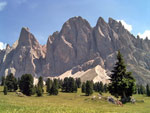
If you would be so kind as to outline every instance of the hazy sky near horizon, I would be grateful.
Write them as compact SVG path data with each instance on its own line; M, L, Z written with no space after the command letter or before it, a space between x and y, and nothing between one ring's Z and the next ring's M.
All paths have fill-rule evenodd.
M109 17L111 17L117 20L121 20L129 31L136 36L138 33L144 39L147 35L148 36L150 40L150 0L0 0L0 49L2 49L5 45L7 43L11 45L17 40L18 40L20 33L22 27L29 27L30 30L35 36L41 44L46 44L49 35L58 30L59 32L64 22L65 22L70 18L76 16L81 16L87 20L91 25L92 27L95 26L97 21L100 16L104 18L107 23Z

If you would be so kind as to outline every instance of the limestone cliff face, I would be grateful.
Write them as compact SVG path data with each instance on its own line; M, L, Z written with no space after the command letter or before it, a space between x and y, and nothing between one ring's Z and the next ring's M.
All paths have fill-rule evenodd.
M150 77L150 41L147 39L143 40L138 37L134 37L130 32L126 30L122 24L111 18L110 17L108 23L104 21L102 17L99 18L95 27L91 27L87 21L81 17L73 17L64 23L60 32L55 32L50 36L48 37L47 44L43 46L39 44L39 43L34 36L29 30L28 28L22 28L20 35L19 40L15 42L11 48L8 44L6 50L0 50L0 75L6 75L10 73L14 73L14 75L18 77L26 73L30 73L34 76L42 76L46 77L51 76L58 76L63 74L70 70L70 73L73 75L79 72L86 71L90 69L94 69L98 65L102 67L100 68L106 70L107 73L111 71L116 61L116 54L119 49L123 55L128 66L128 70L133 72L133 74L139 83L149 83ZM89 78L92 78L89 73ZM100 76L95 78L101 78ZM86 74L86 79L88 79L87 76Z
M28 28L22 28L19 39L13 46L8 49L5 50L5 54L3 58L3 63L1 65L0 73L4 75L6 75L10 73L12 73L16 76L18 77L22 75L23 74L27 73L31 73L31 74L36 76L37 74L36 72L41 70L40 63L40 59L44 57L44 53L42 52L42 48L41 46L32 34L30 33Z
M94 59L96 55L95 52L95 47L94 40L92 34L92 28L86 20L80 17L76 17L69 19L63 26L61 32L56 32L51 36L48 38L47 45L46 63L46 67L49 69L48 73L45 73L46 76L50 74L54 76L59 75L72 68L78 65L80 65L87 61L91 59Z

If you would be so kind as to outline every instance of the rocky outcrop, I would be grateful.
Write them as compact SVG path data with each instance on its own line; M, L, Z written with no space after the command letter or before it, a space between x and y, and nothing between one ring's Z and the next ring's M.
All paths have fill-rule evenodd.
M0 75L6 75L10 73L14 73L14 75L18 77L26 73L31 73L34 77L39 76L50 77L62 75L70 70L72 70L68 72L73 76L74 75L82 76L76 73L86 72L91 69L98 69L103 70L104 68L107 75L111 71L116 61L116 55L118 50L120 50L124 57L127 64L128 70L133 72L134 77L136 78L139 83L149 83L150 77L150 70L149 72L150 66L150 42L147 38L144 40L139 37L135 37L128 31L124 27L121 23L111 18L110 17L107 24L101 16L98 20L96 26L92 28L86 20L79 16L80 17L74 17L65 22L60 32L55 32L51 35L49 37L46 45L41 46L32 33L31 34L28 28L22 28L18 42L17 40L12 47L8 45L5 50L0 50ZM91 71L87 74L83 74L85 75L81 77L88 79L88 78L96 80L100 80L102 76L101 74L92 74L92 72L95 73L95 71ZM98 66L102 68L94 68Z
M16 76L18 77L22 75L22 74L29 73L35 76L38 74L36 72L41 70L41 68L40 59L43 58L44 54L42 51L41 46L32 34L30 33L28 28L22 28L19 39L12 47L7 47L5 51L5 56L4 56L2 65L0 71L1 74L6 75L10 73L12 73Z
M74 67L75 66L80 65L89 60L94 59L96 55L95 52L94 46L95 46L92 34L92 28L87 21L80 17L76 17L69 19L63 26L61 32L56 32L51 36L48 38L47 45L46 64L47 69L49 69L50 70L46 73L43 74L47 76L49 75L49 74L53 76L57 76Z

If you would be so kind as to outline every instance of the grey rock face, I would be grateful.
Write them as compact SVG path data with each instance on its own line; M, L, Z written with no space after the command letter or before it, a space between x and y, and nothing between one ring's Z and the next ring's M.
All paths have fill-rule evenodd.
M123 55L128 67L128 70L133 72L134 77L138 80L139 83L149 83L150 77L150 70L149 72L150 66L150 41L147 39L143 40L138 37L136 38L128 31L124 27L121 23L109 17L109 21L107 24L102 17L99 18L95 27L92 28L86 20L81 17L72 17L68 21L64 23L60 32L56 32L48 38L46 45L42 46L40 45L32 33L31 34L28 28L22 28L19 39L11 48L8 44L6 49L0 51L0 75L6 75L11 72L18 77L26 73L30 73L34 76L58 76L62 74L68 70L72 69L72 74L81 71L85 71L98 65L100 65L104 68L109 72L111 71L116 61L116 54L119 49Z
M0 73L3 75L6 75L10 73L12 73L16 76L18 77L22 75L22 74L29 73L35 76L36 76L36 71L42 68L37 69L37 66L35 66L35 62L33 62L37 59L39 59L44 56L40 45L33 35L30 33L28 28L22 28L18 42L15 46L16 46L15 48L11 47L8 49L6 49L6 53L3 59L3 63L1 65L2 69L1 67ZM40 65L39 62L38 64Z
M47 65L46 67L50 70L45 74L47 77L50 72L52 74L50 75L56 76L61 74L77 65L80 65L89 60L94 58L95 51L94 46L94 41L92 35L92 29L88 22L80 17L76 17L69 19L63 26L61 31L60 32L60 33L57 32L50 36L47 43L47 50L46 59Z

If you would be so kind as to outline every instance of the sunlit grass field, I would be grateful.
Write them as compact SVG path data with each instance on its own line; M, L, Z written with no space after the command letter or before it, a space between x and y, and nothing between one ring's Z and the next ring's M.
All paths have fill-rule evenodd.
M0 113L150 113L150 97L148 97L140 95L134 95L134 98L140 100L144 100L144 103L138 103L132 104L130 103L123 105L123 107L111 104L104 100L93 100L91 99L93 95L98 95L98 93L95 93L91 96L84 96L84 95L78 88L78 93L65 93L59 92L59 95L57 96L48 96L47 93L43 93L45 94L41 97L36 97L36 95L30 97L24 96L26 97L18 97L15 92L8 92L8 95L4 95L2 91L4 87L0 87ZM103 94L104 96L108 96L110 94Z

